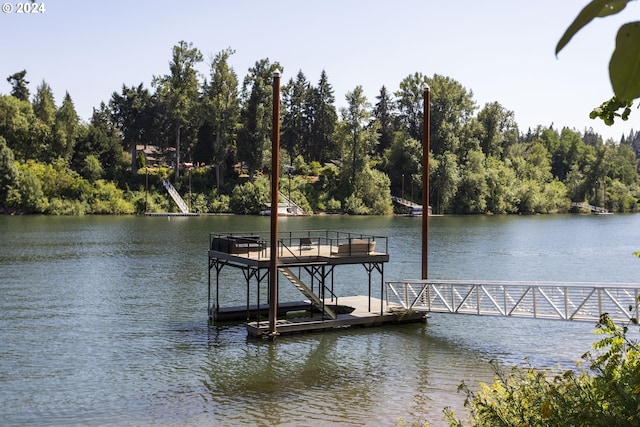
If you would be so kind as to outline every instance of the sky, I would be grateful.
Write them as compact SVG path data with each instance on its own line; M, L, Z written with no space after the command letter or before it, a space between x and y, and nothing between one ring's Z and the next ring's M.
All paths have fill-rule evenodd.
M640 6L634 1L618 15L595 20L577 34L556 58L555 48L559 38L589 0L468 0L446 1L422 0L322 0L232 0L184 1L150 0L45 0L43 14L18 14L19 1L4 1L0 18L0 94L10 94L11 86L5 78L24 69L32 96L43 79L51 86L58 106L68 91L81 118L88 122L93 110L125 86L142 84L151 90L152 77L169 74L172 47L184 40L200 50L206 60L198 67L203 76L209 76L209 64L216 53L229 47L235 50L229 61L241 81L257 60L266 58L283 66L282 84L301 71L314 86L325 69L338 106L345 106L344 95L361 85L371 105L383 85L393 94L405 77L418 72L430 77L436 74L452 78L472 93L478 109L493 101L513 112L521 133L540 125L557 129L568 127L581 132L590 128L607 139L618 140L632 129L640 130L640 111L634 110L627 122L620 121L610 127L588 117L591 110L613 95L607 70L619 26L637 17Z

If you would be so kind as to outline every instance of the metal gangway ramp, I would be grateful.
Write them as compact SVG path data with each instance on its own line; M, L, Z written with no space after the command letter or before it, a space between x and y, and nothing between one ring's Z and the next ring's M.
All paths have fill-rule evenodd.
M189 208L185 202L171 183L170 180L163 180L163 184L166 189L183 214L189 213Z
M598 321L601 314L607 313L614 321L627 322L632 318L638 318L640 283L584 283L538 282L473 281L434 280L429 279L386 282L386 293L387 303L399 304L405 310L446 313L565 320L586 321Z

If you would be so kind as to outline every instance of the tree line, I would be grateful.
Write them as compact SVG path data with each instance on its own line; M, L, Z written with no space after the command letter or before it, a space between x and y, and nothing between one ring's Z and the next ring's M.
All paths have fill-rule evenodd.
M391 194L420 202L422 179L422 141L423 89L428 85L431 91L430 200L435 213L454 214L550 213L569 211L572 201L584 202L620 212L637 211L638 179L637 153L640 148L640 133L632 132L617 142L604 140L591 130L545 127L519 131L513 113L495 101L478 108L471 91L451 77L434 74L431 78L417 71L404 78L393 92L383 85L372 104L359 85L345 95L345 107L338 108L326 71L313 84L301 70L281 87L281 142L281 191L309 212L389 215L393 210ZM88 123L80 120L68 92L57 106L50 86L43 80L31 97L25 69L8 77L12 92L0 96L0 209L6 212L69 214L96 213L135 213L173 210L161 184L163 179L171 179L195 212L258 213L268 201L271 151L272 74L283 66L266 58L256 61L241 81L229 61L234 52L230 47L211 56L208 76L196 71L204 59L201 51L183 40L173 47L167 74L154 76L150 89L141 84L123 87L95 109ZM144 154L153 146L161 154L152 160Z

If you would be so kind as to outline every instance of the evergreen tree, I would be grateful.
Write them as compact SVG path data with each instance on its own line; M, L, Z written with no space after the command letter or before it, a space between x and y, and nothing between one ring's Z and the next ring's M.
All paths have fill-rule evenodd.
M311 133L311 122L313 118L310 113L310 85L302 71L299 71L296 77L296 80L290 79L288 84L283 87L282 102L283 117L282 118L282 127L281 146L286 149L289 155L292 159L301 154L306 160L310 159Z
M396 130L394 112L394 102L392 99L391 95L387 90L385 86L381 86L380 93L376 98L378 101L375 106L373 114L379 124L378 135L378 143L376 147L376 152L381 154L390 147L393 141L395 130Z
M29 83L25 78L26 74L26 70L22 70L22 71L15 73L7 78L7 80L12 86L11 95L22 101L28 101L30 94L29 90L27 86Z
M80 127L80 121L71 97L67 91L60 107L56 112L54 127L54 138L52 142L52 151L50 154L51 161L57 158L61 158L66 162L70 162L79 135Z
M166 102L167 110L170 115L175 135L175 178L179 178L179 171L181 160L181 144L182 134L192 132L197 128L197 112L199 97L199 91L198 73L195 66L203 60L201 52L191 44L181 40L172 50L172 59L169 64L170 74L160 77L155 77L153 82L158 88L160 99Z
M338 118L335 106L335 99L333 93L333 89L328 80L327 73L323 69L317 86L311 90L311 109L313 117L312 123L311 136L312 140L309 155L306 161L312 161L325 162L338 155L337 149L333 141L332 137L336 128Z
M585 144L596 147L597 145L602 143L602 138L598 133L594 132L592 128L588 128L590 129L585 129L582 138ZM622 139L624 139L624 135L623 134ZM622 140L621 143L623 143Z
M42 161L48 161L52 156L50 155L54 142L54 132L55 118L57 109L55 103L53 93L49 85L43 80L37 88L32 104L33 109L36 119L32 125L31 158Z
M34 112L37 118L43 122L47 126L51 128L54 125L56 108L54 97L51 87L43 80L39 86L38 86L32 103Z
M249 180L253 183L255 171L261 168L263 163L265 148L270 146L270 141L272 122L272 91L273 72L280 67L278 62L271 64L268 59L263 59L256 62L244 79L242 93L241 128L239 132L237 145L239 159L245 162L249 172Z
M104 117L104 121L112 123L119 130L122 140L123 148L127 150L131 153L131 170L133 175L137 174L137 167L136 163L137 153L136 145L141 145L145 146L153 142L152 134L157 127L155 125L155 105L151 95L141 82L137 87L132 86L130 87L123 85L120 94L114 92L109 103L109 107L111 111L111 121Z
M216 167L216 180L218 191L222 182L222 175L221 170L235 142L236 136L236 126L240 118L240 105L237 73L229 66L228 59L235 52L229 48L217 53L212 61L210 75L211 81L203 87L203 113L204 121L199 135L200 145L204 145L201 152L202 161L210 162Z
M99 168L104 171L106 178L113 179L118 177L122 163L123 151L118 130L112 120L112 114L106 104L101 103L100 108L94 110L91 120L85 131L78 141L72 160L72 166L74 170L81 173L84 177L93 181L96 179L96 168L92 166L90 174L82 173L87 170L87 162L92 163L99 162ZM99 177L103 177L101 173Z

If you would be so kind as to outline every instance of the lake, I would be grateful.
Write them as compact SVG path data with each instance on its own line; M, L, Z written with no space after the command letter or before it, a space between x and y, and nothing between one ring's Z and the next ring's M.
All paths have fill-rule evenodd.
M171 217L91 217L1 216L0 223L0 394L2 425L253 425L258 426L395 425L395 419L428 420L435 426L444 425L441 409L450 405L462 416L464 396L455 391L462 380L471 385L492 379L491 359L506 367L528 363L541 368L571 369L595 339L591 323L434 314L427 323L280 337L274 342L248 338L244 325L207 326L207 254L209 233L225 231L267 231L270 218L233 216ZM429 241L429 278L458 279L606 282L640 282L640 260L631 254L640 249L640 215L557 215L551 216L509 216L431 217ZM316 217L280 219L280 230L325 229L389 236L390 262L385 265L385 281L420 277L421 219L403 217ZM367 292L364 270L352 270L341 285L358 293ZM245 280L232 271L226 272L231 294L234 284Z

